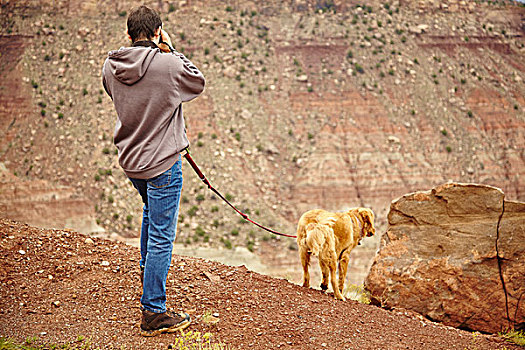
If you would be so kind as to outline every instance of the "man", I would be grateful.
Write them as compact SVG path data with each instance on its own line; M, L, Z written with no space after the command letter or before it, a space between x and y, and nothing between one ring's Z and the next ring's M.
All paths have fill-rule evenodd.
M114 142L118 150L119 163L141 196L144 204L141 232L141 258L140 263L143 292L141 299L142 313L141 332L142 336L152 336L166 332L174 332L188 326L191 321L189 315L174 313L166 309L166 280L171 261L173 244L175 237L180 197L182 188L181 151L190 145L186 136L181 103L194 99L203 91L205 82L203 75L183 54L176 52L164 53L158 48L159 42L166 43L171 47L170 36L161 28L162 24L159 14L145 5L131 10L127 20L127 33L133 45L109 52L102 71L104 88L113 101L118 116L114 133Z

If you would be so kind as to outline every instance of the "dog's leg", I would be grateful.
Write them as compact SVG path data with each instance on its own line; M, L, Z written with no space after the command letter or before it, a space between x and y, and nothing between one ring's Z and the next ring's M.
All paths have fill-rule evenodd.
M320 287L324 292L328 289L328 282L330 271L329 265L326 260L323 256L319 256L319 264L322 274L322 279Z
M342 292L344 288L345 279L347 272L349 261L350 250L345 250L341 255L338 263L339 281L339 290Z
M305 248L301 247L299 247L299 253L301 258L301 262L303 267L303 287L309 288L310 284L309 264L310 262L310 254Z
M333 252L330 257L329 261L329 265L332 290L333 288L335 298L344 301L345 299L341 293L341 291L338 287L337 282L336 272L337 268L337 257L335 253L336 252Z

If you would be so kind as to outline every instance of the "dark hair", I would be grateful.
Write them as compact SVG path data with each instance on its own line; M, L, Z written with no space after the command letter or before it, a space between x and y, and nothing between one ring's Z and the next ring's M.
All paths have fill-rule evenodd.
M146 38L150 40L154 37L155 30L161 26L162 22L160 17L156 11L146 6L142 5L131 10L129 15L127 19L127 26L128 32L133 42L140 38Z

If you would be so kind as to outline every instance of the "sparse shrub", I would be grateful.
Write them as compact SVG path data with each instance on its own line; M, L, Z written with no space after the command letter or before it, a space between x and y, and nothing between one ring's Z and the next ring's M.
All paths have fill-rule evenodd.
M471 118L473 117L473 113L470 109L467 113L468 117Z
M120 12L119 13L120 18L121 17L125 17L127 15L127 11L122 11Z
M359 285L351 284L344 289L343 294L346 299L354 300L364 304L370 304L370 292L365 289L363 285Z
M210 53L210 49L206 47L204 50L204 55L208 55Z
M525 331L521 331L512 329L503 333L499 333L499 335L507 341L516 344L520 346L525 346Z
M197 202L201 202L205 200L205 196L202 194L200 194L196 196L196 198Z
M108 198L107 197L109 203L113 203L114 201L114 197L111 195L109 195Z
M175 11L176 9L174 4L170 4L168 8L168 12L170 13Z
M43 118L46 114L46 110L45 109L41 109L40 113L42 117L43 115Z
M231 230L230 234L233 236L238 236L239 234L239 230L236 228L235 228Z
M211 212L218 212L219 210L218 206L212 206L211 208Z
M131 223L133 218L134 217L130 214L129 213L126 217L126 221L129 223Z
M221 241L227 249L232 249L233 247L231 241L229 239L221 238Z
M233 12L233 8L231 6L227 6L225 10L227 11L225 12Z
M356 71L362 74L364 73L364 69L360 64L356 63L355 64L354 66Z
M196 206L192 206L187 212L187 213L190 217L194 217L196 214L198 210L198 207Z
M107 155L110 154L110 149L108 147L104 147L102 153Z
M448 133L446 129L442 129L441 131L442 135L447 136Z
M449 146L446 146L446 150L449 154L452 150L453 149Z
M231 194L227 193L226 192L225 198L226 200L231 201L233 200L233 196Z
M83 88L82 92L83 96L87 95L88 94L88 90L85 88Z
M206 234L205 233L204 229L199 226L197 226L197 228L195 230L195 234L200 237L202 237Z

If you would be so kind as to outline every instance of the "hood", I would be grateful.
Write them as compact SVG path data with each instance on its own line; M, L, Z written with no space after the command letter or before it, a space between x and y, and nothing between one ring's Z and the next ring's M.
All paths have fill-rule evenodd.
M117 80L125 84L130 85L134 84L142 78L146 72L155 55L160 52L158 48L142 47L123 47L116 51L109 52L108 58L108 62L110 70Z

